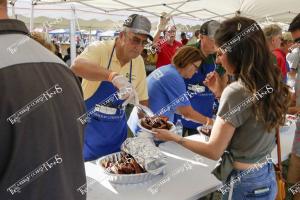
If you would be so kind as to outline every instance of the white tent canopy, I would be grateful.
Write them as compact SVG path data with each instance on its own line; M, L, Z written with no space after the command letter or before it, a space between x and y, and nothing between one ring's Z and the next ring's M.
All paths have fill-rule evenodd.
M294 16L299 12L300 4L300 0L228 0L224 1L216 0L164 0L163 3L159 0L86 0L10 0L8 1L15 5L16 14L21 13L19 14L30 16L31 1L34 5L34 16L46 16L71 18L71 5L75 8L76 12L80 18L88 19L95 18L124 19L130 14L135 13L143 14L149 17L151 21L156 21L162 12L166 12L172 14L176 23L197 24L201 23L210 19L222 20L234 16L237 12L242 16L250 17L260 22L268 20L285 23L289 23Z
M178 23L189 25L194 25L201 24L205 21L212 19L220 21L238 15L248 17L254 19L259 23L270 22L279 22L287 25L298 13L300 6L300 0L223 0L165 0L162 2L159 0L75 0L7 0L10 4L10 11L11 15L19 14L31 17L30 30L33 30L34 26L33 19L37 16L44 16L56 18L64 17L71 20L70 26L71 38L71 58L74 59L75 55L75 36L76 26L80 30L79 24L76 24L76 19L80 18L87 19L97 18L115 20L125 20L128 15L135 13L146 15L152 22L157 22L161 13L165 12L173 16L171 23L177 24ZM116 26L120 26L118 23Z

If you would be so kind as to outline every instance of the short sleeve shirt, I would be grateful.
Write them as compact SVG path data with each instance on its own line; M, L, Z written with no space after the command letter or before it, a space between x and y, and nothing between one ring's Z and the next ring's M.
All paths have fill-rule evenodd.
M173 65L167 65L153 71L147 79L149 95L149 106L152 111L157 115L164 115L168 117L170 121L173 121L175 112L177 107L182 106L189 106L190 102L187 96L184 80Z
M158 44L160 44L159 47L157 62L156 67L158 68L162 66L167 65L171 63L172 58L176 52L178 48L180 48L182 46L181 42L179 42L175 40L172 46L166 42L162 42ZM163 39L162 41L164 41Z
M233 168L232 163L230 164L229 160L234 161L238 161L246 163L254 163L266 156L270 154L275 146L275 132L273 129L270 133L265 130L264 125L261 121L257 121L254 114L253 105L255 103L254 99L259 101L267 95L274 91L269 88L268 89L264 88L263 90L265 94L261 96L257 95L252 95L248 92L240 81L235 81L226 87L222 94L217 115L235 127L234 134L227 148L228 154L224 153L222 157L220 169L214 174L220 179L226 179Z
M295 87L296 97L296 105L299 106L300 106L300 48L295 48L297 49L293 49L293 51L287 55L287 60L289 64L290 68L297 70L297 75ZM300 121L298 120L296 124L296 128L294 140L293 145L292 152L298 154L296 155L300 156Z
M78 56L80 58L84 58L91 62L97 63L99 67L108 68L109 60L115 44L115 40L109 40L107 41L98 41L93 43L86 48L83 53ZM146 81L146 73L145 69L144 62L141 56L137 56L139 57L132 59L132 83L137 92L140 101L148 100L148 95ZM116 56L116 50L114 50L111 63L109 69L128 78L129 82L130 68L130 62L126 64L122 67L119 61ZM86 100L93 96L93 95L97 90L101 83L101 81L91 81L84 79L82 81L82 87L84 95L84 99Z
M286 56L284 52L280 49L275 49L273 52L273 53L276 57L277 62L278 66L280 69L284 80L286 81L287 77L287 70L288 72L287 67Z

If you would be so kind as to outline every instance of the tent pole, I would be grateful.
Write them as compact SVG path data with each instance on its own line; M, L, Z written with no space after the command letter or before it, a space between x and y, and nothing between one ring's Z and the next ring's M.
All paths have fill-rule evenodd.
M15 4L17 0L10 0L9 3L11 5L12 11L12 16L13 18L17 19L15 12Z
M15 11L15 4L14 3L10 5L12 5L12 14L13 18L17 19L16 18Z
M16 6L12 5L12 15L15 19L16 18L15 11L15 7Z
M89 39L89 45L91 43L91 39L92 35L91 36L92 32L92 27L90 26Z
M34 24L34 3L32 0L31 5L31 10L30 25L30 32L34 31L33 30Z
M75 38L76 34L75 33L76 28L76 24L75 20L76 22L75 6L73 5L71 6L72 12L72 14L70 24L70 42L71 58L71 64L73 64L74 59L75 61L76 55L76 51Z

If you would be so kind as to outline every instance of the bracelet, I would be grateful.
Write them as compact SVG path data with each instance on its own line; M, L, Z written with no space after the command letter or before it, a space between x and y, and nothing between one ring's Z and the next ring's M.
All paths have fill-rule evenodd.
M111 82L113 78L117 73L115 72L111 72L108 77L108 81L110 81Z
M184 141L184 137L181 137L180 140L176 141L178 144L182 145Z

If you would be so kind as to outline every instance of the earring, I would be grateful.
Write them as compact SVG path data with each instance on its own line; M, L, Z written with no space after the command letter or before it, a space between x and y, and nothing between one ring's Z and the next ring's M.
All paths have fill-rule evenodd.
M241 23L238 23L237 31L240 31L242 26Z

